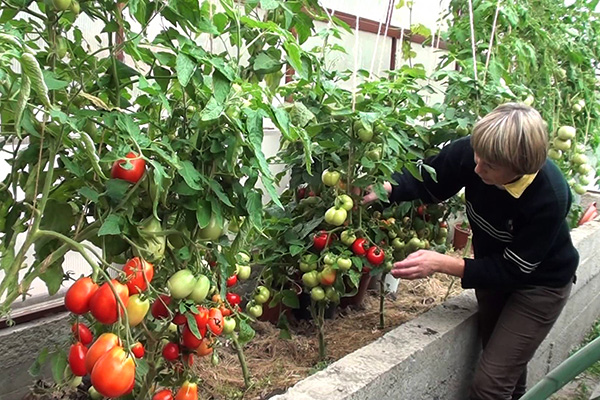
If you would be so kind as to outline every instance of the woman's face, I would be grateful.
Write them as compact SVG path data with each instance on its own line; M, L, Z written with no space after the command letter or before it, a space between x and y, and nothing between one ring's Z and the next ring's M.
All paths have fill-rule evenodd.
M481 178L483 182L489 185L495 185L500 186L515 180L519 176L509 168L489 163L483 160L475 153L475 161L476 165L475 170L476 174Z

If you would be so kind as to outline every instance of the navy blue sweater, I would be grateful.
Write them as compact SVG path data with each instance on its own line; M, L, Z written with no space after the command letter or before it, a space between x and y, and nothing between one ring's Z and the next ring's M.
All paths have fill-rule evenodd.
M443 148L438 155L425 162L436 169L437 183L425 172L422 183L407 172L394 174L395 183L389 200L395 202L419 199L429 203L436 203L447 199L465 187L466 208L473 235L474 259L465 259L465 268L462 283L463 288L517 288L529 285L556 287L561 287L572 281L579 261L579 256L572 243L566 217L571 205L571 192L559 169L548 159L530 185L517 200L506 191L493 185L486 185L475 172L474 152L470 143L470 136L458 140Z

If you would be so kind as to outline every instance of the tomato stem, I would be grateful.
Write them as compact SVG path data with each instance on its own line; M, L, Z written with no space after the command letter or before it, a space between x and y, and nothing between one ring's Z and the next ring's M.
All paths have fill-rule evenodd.
M244 379L245 388L249 388L251 384L251 379L249 371L243 350L243 348L240 344L238 340L236 335L231 335L231 339L233 343L237 353L239 361L241 366Z
M384 329L385 327L384 303L385 297L385 279L387 275L387 273L385 272L381 274L379 285L380 283L379 298L379 329Z

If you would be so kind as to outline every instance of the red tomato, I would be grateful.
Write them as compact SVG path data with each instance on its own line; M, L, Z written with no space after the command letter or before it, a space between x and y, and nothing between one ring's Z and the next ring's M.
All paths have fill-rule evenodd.
M217 336L221 334L223 330L223 316L219 308L211 308L209 312L208 327L211 332Z
M198 356L203 356L211 354L213 351L212 343L213 344L212 340L208 338L203 338L201 343L199 347L196 350L196 354L200 355Z
M98 289L98 285L89 277L82 277L77 280L67 291L65 295L65 307L74 314L82 315L89 311L89 306L90 300L94 294Z
M314 248L318 251L322 250L330 244L333 239L333 235L329 234L325 231L321 231L317 234L316 234L313 240L313 244Z
M384 260L385 256L385 255L384 251L380 248L376 246L373 246L368 249L366 257L367 257L367 261L371 264L376 266L382 264Z
M225 306L226 305L221 305L219 308L223 317L231 315L232 311Z
M91 373L96 362L106 353L113 348L121 345L120 339L115 334L111 333L103 333L89 349L86 355L85 360L85 364L87 372Z
M140 180L144 173L146 164L145 160L138 158L136 154L130 151L126 156L129 160L130 165L130 169L126 169L127 160L123 159L119 160L114 163L111 172L111 178L116 179L121 179L129 182L135 184Z
M175 400L198 400L197 388L197 384L186 381L181 387L176 394Z
M426 206L424 205L419 205L417 209L417 214L420 216L424 216L426 211Z
M165 319L169 317L169 310L167 306L171 303L171 297L164 295L160 295L153 303L151 307L151 313L155 319Z
M205 329L209 319L209 310L202 306L197 306L198 313L194 314L194 318L196 321L197 325L200 330L203 328Z
M70 347L68 358L69 365L73 375L78 376L86 376L87 372L85 364L85 360L88 350L81 342L77 342Z
M131 351L134 355L138 359L143 357L145 354L145 349L142 343L138 342L137 342L132 346Z
M176 313L176 314L173 319L172 322L177 325L182 325L186 324L187 320L186 316L180 313Z
M239 294L233 293L231 292L226 294L226 299L232 307L240 304L241 302L241 298Z
M357 238L352 245L352 250L355 255L360 256L364 256L367 252L366 246L368 245L366 239L362 238Z
M109 351L100 358L95 365L91 374L91 380L92 384L97 391L104 396L113 398L121 396L131 391L134 385L135 371L135 364L133 359L121 346L116 346Z
M448 228L448 225L446 221L442 221L439 223L439 227L442 228Z
M154 275L154 268L152 264L137 257L131 259L124 265L123 270L127 278L127 282L126 282L130 295L136 294L147 289L147 283L151 282Z
M175 400L171 391L167 389L163 389L155 393L153 397L152 396L152 400Z
M202 337L198 338L194 334L189 327L189 326L186 325L183 329L182 336L182 344L186 347L190 349L195 349L199 347L201 343ZM203 336L201 332L199 333Z
M118 320L119 316L118 303L114 294L107 281L95 293L90 300L90 310L93 316L100 322L104 324L113 324ZM125 306L127 305L129 297L129 292L127 286L114 279L110 281L113 285L117 294ZM126 311L119 306L121 315Z
M93 335L89 329L85 324L75 322L72 326L71 330L76 340L81 342L85 347L93 341Z
M226 282L226 286L228 287L232 287L233 286L237 283L238 279L237 275L235 274L227 278Z
M176 343L170 342L164 346L162 353L163 357L168 361L172 361L176 360L179 356L180 352L179 347Z

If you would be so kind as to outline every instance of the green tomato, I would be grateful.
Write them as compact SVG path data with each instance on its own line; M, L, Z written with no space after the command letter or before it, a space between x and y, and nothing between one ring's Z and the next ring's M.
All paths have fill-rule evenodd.
M324 219L328 223L335 226L339 226L343 224L346 220L347 216L347 211L342 208L332 207L326 211Z
M351 231L350 230L346 230L341 233L341 238L342 243L348 246L352 245L357 238L355 234Z
M571 160L575 165L578 165L587 164L588 160L588 158L583 154L578 153L574 155Z
M234 318L230 317L225 317L223 321L223 333L228 334L232 333L235 329L237 325L236 321Z
M397 250L401 250L405 247L405 243L399 238L395 238L392 242L392 244L393 248Z
M172 323L170 323L168 327L168 331L172 333L176 333L178 330L178 326L176 324ZM164 344L168 343L168 340L164 338L165 342Z
M88 393L91 399L94 400L98 400L103 399L103 395L98 392L93 386L90 386L88 390Z
M82 382L82 377L80 376L74 376L69 382L69 387L76 389Z
M65 57L67 53L68 49L67 43L66 42L64 38L58 38L57 40L56 47L55 51L57 56L61 59ZM88 120L89 124L90 120ZM87 127L87 122L86 125Z
M337 305L340 301L340 296L338 292L332 287L328 287L325 291L325 295L328 300Z
M591 171L591 169L588 164L581 164L583 165L579 165L577 169L577 172L582 175L588 175Z
M582 143L576 143L575 148L575 152L580 153L585 153L586 151L586 146Z
M354 205L354 203L351 197L345 194L344 194L337 196L335 202L337 206L347 211L351 211Z
M219 226L214 215L212 215L210 219L209 224L205 227L200 229L198 233L199 238L203 240L209 240L213 241L218 239L222 235L223 231L223 226Z
M377 161L381 160L382 156L382 149L381 147L377 147L377 148L370 150L365 153L365 155L369 160L373 161Z
M574 139L576 135L576 130L574 127L570 126L562 126L558 129L557 134L559 139L563 140L567 140Z
M316 270L318 266L318 256L314 254L306 254L301 257L301 260L299 266L300 271L305 272Z
M469 133L469 129L468 128L464 126L458 125L456 129L457 134L461 135L462 136L466 135Z
M384 272L387 273L391 272L393 268L393 262L391 261L386 261L386 262L384 266Z
M328 265L333 265L336 263L336 259L337 257L332 253L327 253L324 257L323 262Z
M52 0L52 3L54 7L57 11L65 11L69 8L71 4L71 0Z
M322 172L322 183L327 186L333 187L333 186L337 185L340 179L340 173L336 171L332 171L326 170Z
M249 266L241 265L237 265L237 271L238 279L243 281L249 279L251 274L251 267Z
M584 175L580 175L582 176L579 176L578 180L581 185L588 185L590 183L590 179L586 176Z
M250 255L248 253L244 252L239 252L236 256L237 261L241 264L246 265L248 265L251 259Z
M268 288L264 286L261 285L256 288L256 293L254 297L254 301L258 304L264 304L269 300L270 296L270 292Z
M196 283L196 279L192 272L186 268L182 270L178 271L169 278L167 282L167 288L169 289L171 296L176 299L182 299L190 295L193 291Z
M136 326L142 322L149 311L150 305L149 299L142 300L139 294L135 294L130 296L127 303L126 308L128 316L128 322L131 327Z
M311 288L311 299L315 301L321 301L325 299L325 292L323 288L319 286L318 286Z
M337 260L337 264L340 270L342 271L346 271L350 269L352 265L352 262L350 258L344 257L339 257Z
M262 305L253 303L254 302L249 302L251 303L248 303L247 311L249 315L255 318L259 318L263 313L263 309Z
M187 297L197 303L200 303L205 300L207 296L210 289L211 283L208 277L202 274L200 274L197 278L196 282L191 293Z
M582 195L586 193L586 189L579 183L575 183L573 186L573 190L579 195Z
M372 140L374 135L372 130L364 129L366 128L362 128L358 130L357 134L359 138L363 143L367 143L371 141Z
M81 10L78 1L74 0L72 0L70 7L71 12L72 12L76 15L78 15L79 14Z
M565 151L569 150L571 146L571 142L570 140L566 140L564 141L557 138L553 141L553 144L554 148L560 150Z
M407 244L408 248L412 250L422 249L425 248L425 243L422 241L417 237L412 237Z
M317 271L309 271L311 272L307 272L302 275L302 280L304 284L305 285L310 288L312 288L318 285L319 283L319 279Z
M583 108L581 104L577 103L574 103L571 108L574 113L576 114L581 112Z
M532 103L533 105L535 99L533 95L532 96L531 94L527 96L525 100L523 100L523 103L528 106L532 106Z
M558 160L562 158L562 152L563 151L552 148L551 147L548 151L548 157L553 160Z

